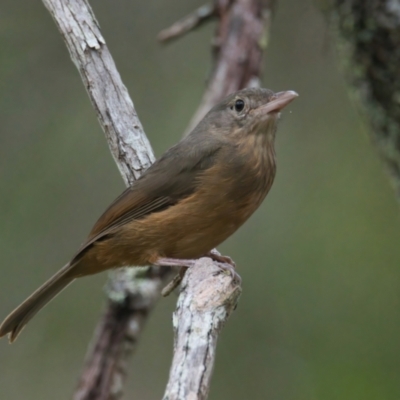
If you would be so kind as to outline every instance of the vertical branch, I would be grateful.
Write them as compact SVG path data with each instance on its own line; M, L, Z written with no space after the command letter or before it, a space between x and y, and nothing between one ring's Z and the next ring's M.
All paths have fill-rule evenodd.
M163 400L177 400L181 399L202 400L207 399L215 358L218 335L226 321L235 308L241 291L240 283L229 275L225 274L208 258L199 259L194 267L189 269L184 278L173 321L175 335L174 354L168 383Z
M96 328L85 359L84 366L73 399L78 400L111 400L118 399L122 396L124 384L127 372L127 363L131 355L135 350L145 323L149 314L160 296L161 290L165 283L171 276L169 268L125 268L114 271L111 275L107 285L108 301L104 312Z
M169 379L163 400L207 400L215 358L218 335L224 324L235 307L241 291L240 285L232 276L216 277L219 268L203 258L197 262L195 268L189 270L184 279L173 321L175 337L174 342L174 355L170 371ZM267 44L274 1L248 0L229 1L225 0L215 0L214 5L214 12L219 18L213 43L214 67L201 103L187 129L186 134L200 121L209 109L228 94L249 86L259 86L262 64L263 51ZM163 36L169 39L169 31L172 37L176 37L176 32L186 33L188 29L179 29L179 25L183 27L189 25L181 22L173 25L173 29L164 31ZM213 15L210 11L209 16Z
M199 107L193 117L186 131L187 134L193 129L211 107L229 94L246 87L254 87L259 86L261 73L263 52L268 43L270 27L275 0L238 0L234 1L222 0L215 0L215 12L219 20L213 40L213 52L214 66Z

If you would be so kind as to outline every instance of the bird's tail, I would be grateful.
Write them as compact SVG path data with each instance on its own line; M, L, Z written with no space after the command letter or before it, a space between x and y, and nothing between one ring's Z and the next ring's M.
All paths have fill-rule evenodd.
M67 264L59 271L39 288L19 306L7 316L0 326L0 338L8 334L10 343L14 341L24 327L29 321L32 318L49 302L57 295L68 285L75 279L74 269L73 267L77 264Z

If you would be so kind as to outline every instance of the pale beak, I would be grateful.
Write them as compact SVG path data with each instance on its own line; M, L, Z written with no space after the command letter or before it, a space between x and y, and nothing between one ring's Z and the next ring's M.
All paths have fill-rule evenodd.
M298 97L298 94L294 91L282 91L284 92L279 92L274 94L274 95L268 103L258 108L257 111L263 114L266 113L279 112L297 97Z

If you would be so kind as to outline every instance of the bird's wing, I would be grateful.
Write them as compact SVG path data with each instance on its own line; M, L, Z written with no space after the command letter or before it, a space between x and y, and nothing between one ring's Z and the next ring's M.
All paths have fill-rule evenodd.
M152 213L161 211L177 203L194 192L202 172L214 165L217 155L222 145L214 140L202 140L200 144L199 139L187 137L175 146L168 150L164 155L145 171L143 175L127 189L111 204L94 225L86 241L81 247L73 259L78 257L96 241L112 233L119 227L131 221L142 218Z

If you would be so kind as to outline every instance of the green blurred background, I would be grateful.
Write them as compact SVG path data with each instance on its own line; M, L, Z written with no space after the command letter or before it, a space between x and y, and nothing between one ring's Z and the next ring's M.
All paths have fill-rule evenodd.
M367 127L348 98L325 19L310 1L280 0L265 61L263 85L276 90L296 89L301 96L284 113L277 140L278 172L272 191L258 212L219 249L235 259L243 279L243 294L238 308L221 335L210 399L337 400L400 399L400 284L399 207L368 135ZM85 237L99 214L124 188L78 74L54 24L40 1L3 0L0 9L0 274L0 319L66 262ZM213 23L163 48L154 40L159 31L200 5L202 1L157 1L99 0L91 2L114 58L157 155L178 141L201 97L210 65L210 45ZM58 400L70 398L92 333L104 304L103 286L106 273L76 282L32 321L13 347L0 340L0 400ZM148 324L135 357L130 362L125 399L160 399L167 379L172 349L171 315L177 298L173 295L159 303Z

